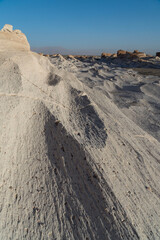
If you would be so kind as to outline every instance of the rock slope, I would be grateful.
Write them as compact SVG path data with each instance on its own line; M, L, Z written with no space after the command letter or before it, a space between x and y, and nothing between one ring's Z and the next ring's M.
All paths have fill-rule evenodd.
M14 51L18 50L23 51L28 51L30 50L30 46L25 35L19 30L13 30L13 26L11 25L6 24L0 32L0 52L3 51Z
M78 239L90 240L149 239L160 239L160 233L159 214L160 216L159 181L160 144L158 139L132 119L131 114L124 112L113 97L118 95L114 79L124 77L130 73L120 68L111 68L104 63L97 65L93 63L84 63L72 58L68 60L58 56L51 59L44 57L29 51L24 51L20 48L10 49L10 43L9 48L0 52L0 147L0 239L4 240L35 239L73 240ZM129 81L133 81L131 75Z

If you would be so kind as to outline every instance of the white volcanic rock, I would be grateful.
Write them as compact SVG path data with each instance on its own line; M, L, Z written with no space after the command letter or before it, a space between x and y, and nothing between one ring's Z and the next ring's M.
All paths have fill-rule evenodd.
M151 134L154 124L152 120L152 129L148 130L146 124L140 124L145 108L150 109L150 118L152 118L153 105L148 105L150 101L158 104L156 106L158 110L159 88L158 80L148 85L141 85L142 82L148 80L141 77L133 71L109 66L103 62L83 62L72 59L66 60L59 57L50 58L52 62L47 58L29 51L19 51L18 47L12 51L0 51L0 58L0 240L54 240L133 240L160 239L160 223L159 218L160 200L159 196L160 146L158 135ZM139 100L136 113L135 97ZM143 95L138 89L142 86ZM128 110L124 113L125 103ZM147 123L147 114L143 120Z
M0 52L3 51L28 51L30 50L30 46L25 35L19 30L14 30L13 32L13 26L6 24L2 29L0 32Z
M16 29L15 31L14 29L14 33L21 34L22 33L21 30Z
M13 26L8 24L5 24L5 25L2 29L1 31L4 32L12 32L13 30Z

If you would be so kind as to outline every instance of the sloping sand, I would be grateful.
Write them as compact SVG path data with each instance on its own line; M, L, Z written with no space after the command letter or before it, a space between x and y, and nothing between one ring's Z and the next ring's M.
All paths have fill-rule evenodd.
M91 61L82 62L76 59L64 59L63 57L47 58L27 50L23 51L15 49L17 51L0 51L0 147L0 239L4 240L13 239L44 239L62 240L93 239L97 240L142 239L160 239L160 233L160 168L159 164L160 160L159 101L159 78L140 75L133 70L123 68L103 62Z

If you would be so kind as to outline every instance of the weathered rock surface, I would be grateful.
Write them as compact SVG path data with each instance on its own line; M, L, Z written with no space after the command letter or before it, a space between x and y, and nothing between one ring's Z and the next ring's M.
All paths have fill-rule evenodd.
M112 53L102 53L101 56L101 58L111 57L112 55Z
M118 50L117 52L117 56L120 58L129 59L141 58L145 58L146 56L146 54L142 52L137 51L139 50L134 50L134 52L130 52L122 50Z
M74 57L75 56L71 55L66 56L71 59L74 59Z
M117 54L112 54L111 57L116 58L117 56Z
M82 62L72 58L65 59L60 55L51 58L41 56L32 52L16 48L12 52L9 45L7 50L0 52L0 167L0 240L80 240L147 240L160 239L160 228L159 213L160 205L159 186L160 157L159 104L159 79L144 78L132 70L114 66L109 67L105 61L90 61ZM122 61L120 58L112 61Z
M13 32L13 26L8 24L5 24L5 25L2 29L1 31L4 32Z
M13 26L6 24L2 29L0 32L0 52L5 51L18 51L16 50L24 51L28 51L30 50L30 46L25 35L19 30L17 30L13 31Z
M124 57L125 56L127 52L123 50L118 50L117 52L117 56L120 57Z

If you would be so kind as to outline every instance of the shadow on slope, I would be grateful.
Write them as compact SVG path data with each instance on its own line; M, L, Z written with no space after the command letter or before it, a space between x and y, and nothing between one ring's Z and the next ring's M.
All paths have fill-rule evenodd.
M62 124L55 119L48 111L48 118L45 125L45 129L46 143L48 147L48 154L51 164L50 173L51 179L55 182L58 189L53 188L53 197L57 199L55 208L57 217L59 220L59 231L64 234L62 239L94 239L98 240L115 239L139 239L138 235L126 215L124 210L101 174L96 168L93 161L88 153L86 153L82 147L73 137L68 134ZM53 229L53 236L57 235L55 229ZM102 189L101 183L104 184Z
M99 148L104 147L106 143L107 135L103 121L101 120L92 103L86 94L73 88L71 91L72 107L73 110L70 113L71 118L76 119L78 125L82 132L83 137L84 136L86 144L91 144L97 148Z

